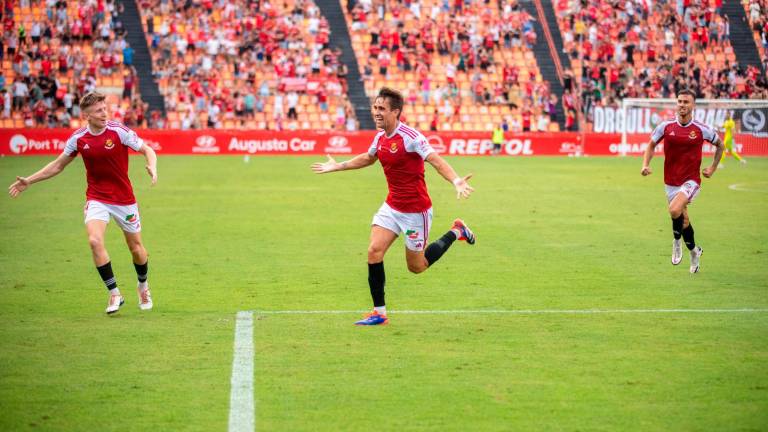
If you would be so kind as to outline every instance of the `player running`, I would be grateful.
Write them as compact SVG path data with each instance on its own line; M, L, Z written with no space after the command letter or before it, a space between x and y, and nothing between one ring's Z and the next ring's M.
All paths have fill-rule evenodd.
M388 324L385 302L385 274L383 260L385 254L400 233L404 233L405 248L408 270L414 273L421 273L434 264L449 248L455 240L465 241L470 244L475 244L475 236L461 219L456 219L451 229L435 242L428 244L433 212L424 177L424 161L430 163L442 177L454 184L458 198L468 198L474 189L467 182L472 174L460 178L451 166L435 152L421 133L399 121L403 108L403 96L398 91L384 87L379 92L373 103L372 110L376 126L379 130L368 151L340 164L329 155L326 162L312 164L312 170L319 174L367 167L379 160L383 168L388 185L389 193L385 202L373 217L368 252L368 280L374 309L355 325L377 325Z
M729 112L727 119L723 122L724 138L725 151L723 154L719 162L721 168L723 165L722 163L725 158L726 152L731 154L734 158L742 164L746 164L746 159L742 158L734 148L733 131L735 128L735 122L733 118L732 112Z
M104 235L111 216L121 228L132 256L138 279L137 289L140 310L150 310L153 305L147 280L148 268L148 256L141 239L141 226L138 208L128 176L128 148L143 154L146 159L146 169L154 185L157 180L157 160L155 152L138 138L135 132L117 122L107 120L107 109L104 95L96 92L90 92L81 98L80 107L88 126L76 130L67 141L63 153L56 159L37 172L27 177L18 177L9 188L10 197L16 197L33 184L56 176L80 153L86 169L87 183L85 212L85 225L95 265L110 294L106 313L111 314L118 311L124 300L118 288L104 242Z
M710 127L693 120L692 115L695 102L695 95L690 89L682 89L677 92L677 119L663 122L656 127L645 152L641 173L644 177L652 173L649 165L654 153L655 146L663 139L665 159L664 164L664 179L669 211L672 221L674 241L671 261L673 265L677 265L682 261L681 236L690 252L690 272L695 273L699 271L702 248L696 245L694 239L694 232L686 209L699 193L701 181L699 173L702 157L702 148L704 141L708 141L717 148L711 165L700 171L706 178L710 178L716 170L723 151L723 144L716 132Z

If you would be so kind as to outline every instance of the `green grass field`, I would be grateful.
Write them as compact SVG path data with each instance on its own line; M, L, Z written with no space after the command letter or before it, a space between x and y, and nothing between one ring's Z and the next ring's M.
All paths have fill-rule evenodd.
M407 430L412 431L607 430L767 430L768 418L768 160L753 158L743 170L732 162L705 183L690 212L698 242L705 250L700 274L689 275L687 253L681 266L670 266L671 228L663 194L662 159L653 160L654 176L641 178L639 158L450 158L459 173L474 172L475 195L457 203L452 186L426 167L435 212L432 239L446 231L455 217L463 217L479 237L475 246L457 242L436 266L417 276L406 271L402 240L395 243L385 260L391 325L372 329L352 326L359 314L254 314L256 430L265 431ZM127 305L114 317L104 315L107 296L91 260L82 222L85 180L79 159L58 177L34 186L17 199L0 198L0 430L119 431L227 431L236 312L244 310L267 311L302 310L356 311L369 308L366 256L370 219L387 194L381 167L317 176L308 167L317 158L257 157L246 163L240 157L160 157L158 186L151 188L140 159L132 159L131 175L141 208L155 309L145 313L136 308L135 273L118 227L111 222L106 243ZM396 311L719 309L760 309L760 311L575 314L401 314ZM7 187L16 175L28 175L53 158L0 158L0 183Z

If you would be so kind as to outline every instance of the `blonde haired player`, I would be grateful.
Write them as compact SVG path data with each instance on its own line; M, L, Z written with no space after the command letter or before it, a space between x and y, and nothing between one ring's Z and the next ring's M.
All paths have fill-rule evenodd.
M735 122L733 118L732 112L729 112L727 118L724 122L722 127L724 131L724 140L725 150L722 155L719 162L721 168L723 165L723 161L726 155L726 152L731 154L734 158L742 164L746 164L746 160L739 155L734 148L733 132L735 128Z
M75 131L67 141L63 152L52 162L28 177L17 177L15 182L8 188L10 196L15 198L33 184L58 175L79 153L82 157L86 171L87 183L85 212L85 225L95 265L110 295L105 313L110 314L118 311L125 300L118 289L104 241L104 235L111 216L123 231L127 245L132 255L138 279L137 289L140 309L147 310L153 307L147 279L148 267L148 256L141 239L141 223L137 204L128 175L128 148L145 155L146 169L154 185L157 180L157 159L154 150L143 143L134 132L118 122L108 121L105 95L95 92L90 92L83 96L79 104L87 125Z

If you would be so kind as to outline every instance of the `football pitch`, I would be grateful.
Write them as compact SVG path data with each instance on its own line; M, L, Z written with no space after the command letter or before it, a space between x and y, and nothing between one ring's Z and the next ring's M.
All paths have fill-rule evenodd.
M380 165L357 171L315 175L309 168L315 157L187 157L160 156L158 186L151 188L140 158L131 159L131 176L141 211L155 309L144 313L137 308L134 268L118 227L110 222L106 242L126 304L115 317L103 314L108 296L93 265L82 221L85 183L82 161L76 160L60 176L35 185L15 200L0 196L0 431L112 431L228 431L252 424L259 431L401 430L405 431L616 430L768 430L768 159L752 158L744 169L729 159L725 168L706 180L690 212L697 241L704 249L700 274L689 274L687 252L678 267L670 265L671 229L663 189L663 159L654 158L652 177L640 177L640 158L446 158L460 174L474 173L472 198L457 202L452 186L427 165L427 180L434 206L433 240L443 234L457 216L463 218L478 236L474 247L457 241L435 266L419 276L407 272L401 239L385 256L389 326L362 328L351 325L370 305L365 261L371 218L387 194ZM17 175L30 175L53 157L0 158L0 182L6 188ZM245 347L235 355L235 335Z

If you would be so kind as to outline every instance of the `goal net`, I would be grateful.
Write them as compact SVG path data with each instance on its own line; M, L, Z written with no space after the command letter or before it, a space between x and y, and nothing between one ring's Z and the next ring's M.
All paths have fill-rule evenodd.
M730 99L698 99L695 103L693 119L716 129L722 140L724 133L723 125L730 112L735 122L735 126L733 134L735 150L744 156L757 155L768 156L768 100ZM622 145L647 143L654 128L662 121L676 118L676 99L659 99L625 98L622 103L617 126L622 132ZM705 144L704 153L711 153L715 149Z

